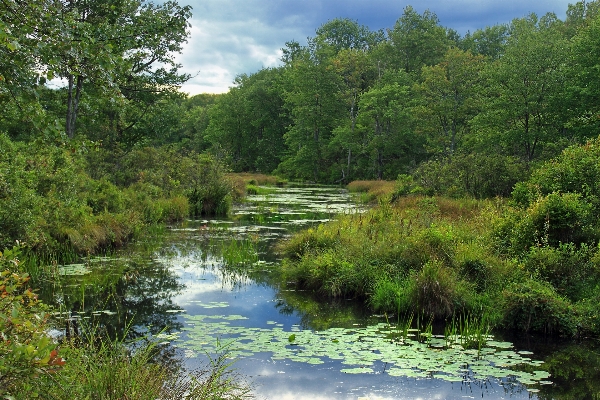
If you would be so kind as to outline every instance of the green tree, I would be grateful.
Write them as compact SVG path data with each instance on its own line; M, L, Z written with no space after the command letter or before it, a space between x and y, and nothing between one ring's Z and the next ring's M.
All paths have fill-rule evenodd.
M598 60L600 56L600 13L587 21L587 26L582 27L572 40L572 56L567 73L569 85L566 89L567 110L571 111L569 115L568 126L576 131L578 137L590 138L598 134L598 129L600 125L600 77L598 73Z
M332 156L339 160L341 175L340 181L349 182L353 177L354 158L360 153L361 134L357 126L357 120L359 113L359 102L363 94L369 90L377 78L377 71L368 53L362 50L345 49L340 51L332 61L332 67L343 83L340 87L340 98L345 105L347 118L341 118L339 126L335 128L330 145Z
M364 144L364 151L368 158L368 163L363 170L371 172L368 178L385 179L393 179L400 173L406 173L410 164L415 162L421 146L413 132L412 126L411 99L412 95L410 87L411 79L405 72L400 71L396 73L386 73L382 79L361 97L359 104L359 114L358 121L365 133Z
M281 171L294 177L318 182L327 179L330 162L327 152L327 148L333 131L344 112L344 104L339 98L340 89L343 84L341 78L330 66L327 62L320 62L321 53L316 52L314 41L296 55L292 64L285 67L283 75L285 107L289 112L292 121L284 136L285 141L288 151L280 167Z
M336 18L324 24L316 30L316 36L314 39L318 47L328 47L332 51L334 55L341 51L350 49L366 51L384 40L384 34L382 30L374 32L370 30L367 26L359 25L357 21L354 21L347 18Z
M497 60L503 55L509 35L509 26L504 24L500 25L496 25L477 30L473 33L467 33L460 41L460 47L466 50L470 50L472 54L486 56L493 60Z
M414 108L416 114L418 130L426 135L430 152L452 155L457 148L459 142L468 132L468 121L477 114L479 106L477 95L479 87L480 73L484 65L484 60L482 56L473 56L469 51L465 52L456 48L450 48L439 65L431 66L424 66L421 73L422 82L416 85L416 90L420 98L421 104Z
M172 54L179 51L188 34L188 20L191 15L190 6L181 7L171 0L158 5L137 0L34 0L26 3L7 0L1 6L0 41L5 42L0 51L7 53L8 63L0 62L0 74L3 82L10 81L9 85L3 84L2 88L18 106L23 97L18 94L32 92L48 79L61 78L66 82L63 103L64 130L69 138L74 137L76 124L85 96L84 83L88 86L87 95L107 99L104 114L113 114L113 126L121 136L138 121L148 114L150 109L167 95L172 94L189 76L177 73L179 66L173 61ZM32 101L38 103L35 96Z
M476 117L474 123L479 135L485 136L487 148L493 148L499 144L501 149L511 155L516 155L529 162L542 152L544 146L549 147L560 141L561 125L557 118L556 111L553 107L553 99L561 95L564 78L560 67L564 62L568 45L557 28L560 22L552 15L547 15L540 19L534 13L528 17L514 20L510 28L510 34L504 56L488 66L486 73L484 111Z
M427 10L420 16L411 6L407 6L404 10L403 14L396 22L393 29L387 31L395 64L406 72L413 73L419 73L423 65L435 65L441 60L451 43L449 36L449 32L443 27L439 25L439 20L434 12Z

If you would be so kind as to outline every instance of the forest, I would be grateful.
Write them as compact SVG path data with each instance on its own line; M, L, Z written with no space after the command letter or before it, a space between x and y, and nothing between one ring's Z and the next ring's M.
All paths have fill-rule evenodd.
M15 316L47 315L28 284L41 285L47 278L38 268L120 248L157 226L202 216L227 215L233 201L241 201L248 188L230 173L263 173L294 182L347 186L360 181L391 181L393 186L369 215L371 229L362 232L363 221L352 216L298 235L282 245L282 276L329 297L353 295L373 309L388 311L419 303L421 310L442 319L457 312L488 316L500 327L572 337L600 335L600 223L600 1L582 1L569 5L564 20L551 13L514 18L510 23L485 27L463 35L441 24L433 11L417 12L409 5L391 28L374 31L354 20L340 18L324 22L304 46L294 40L282 44L281 66L238 76L227 93L189 96L179 89L189 78L172 59L188 38L192 9L172 1L156 3L134 0L5 0L0 3L0 270L1 312L14 318L0 318L0 371L0 397L20 389L35 390L36 369L57 370L65 364L43 333L47 316L25 327ZM391 248L376 238L386 236L402 244ZM160 374L166 380L167 370L141 370L140 374ZM232 393L247 393L235 386ZM11 334L23 342L7 340Z

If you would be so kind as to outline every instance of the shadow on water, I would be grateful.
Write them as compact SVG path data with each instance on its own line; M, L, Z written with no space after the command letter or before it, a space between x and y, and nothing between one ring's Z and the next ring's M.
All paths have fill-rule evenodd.
M266 195L249 196L248 201L236 208L231 218L190 221L172 227L163 235L138 244L112 258L96 259L57 268L60 285L43 293L66 315L73 317L81 324L98 327L113 337L137 338L146 335L173 334L163 354L165 361L176 362L175 353L184 354L186 367L194 368L204 363L207 355L227 343L237 370L255 380L258 397L273 399L413 399L428 398L451 399L477 398L494 399L600 399L600 365L597 345L547 342L534 338L491 337L482 349L466 349L421 325L418 330L370 313L358 304L350 300L324 301L311 293L282 288L272 268L278 260L272 244L295 231L329 220L342 212L359 212L345 191L337 188L269 188Z

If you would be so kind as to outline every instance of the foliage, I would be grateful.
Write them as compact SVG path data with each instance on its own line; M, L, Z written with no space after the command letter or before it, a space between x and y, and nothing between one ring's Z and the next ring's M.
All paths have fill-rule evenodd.
M204 399L208 398L229 399L248 399L252 398L249 386L231 369L232 363L227 359L228 355L226 349L210 360L210 365L195 371L188 372L157 362L156 358L161 349L157 342L143 343L126 343L120 340L111 341L104 339L98 343L93 340L78 346L71 345L65 348L64 353L69 361L60 373L52 379L43 380L49 397L65 397L99 399L125 399L150 400L158 398L165 399Z
M14 142L4 135L0 135L0 246L10 246L16 239L26 242L32 251L61 258L64 253L87 254L106 248L122 245L136 235L145 224L179 221L193 214L226 214L229 208L231 187L224 177L224 168L209 155L185 155L168 148L140 148L130 152L114 154L92 146L89 142L58 144L43 142L26 145L20 142Z
M351 193L360 193L362 202L384 201L390 198L395 188L395 183L390 181L376 180L378 181L352 181L346 186Z
M443 195L454 197L461 197L468 196L481 199L499 196L505 197L510 195L515 184L527 176L525 165L516 158L509 156L476 153L464 154L459 153L447 158L435 159L420 164L414 172L413 177L414 184L404 190L409 192L415 189L424 193Z
M564 297L560 296L552 286L548 283L527 278L520 282L514 282L502 291L504 316L502 323L506 328L519 330L527 332L537 332L547 334L562 334L571 337L576 331L577 320L574 315L572 306Z
M582 145L575 145L566 149L557 157L543 164L533 172L530 179L516 187L513 196L516 202L526 207L533 202L539 195L548 195L554 192L561 193L576 193L580 195L583 201L592 205L595 213L599 210L600 188L598 184L600 176L600 137L589 141Z
M430 314L438 318L473 309L480 296L474 283L467 283L467 279L472 279L484 288L495 279L501 279L505 271L495 266L501 261L496 261L491 246L485 247L477 239L476 232L482 230L478 216L477 205L439 199L414 196L401 199L393 205L383 202L376 208L364 214L341 216L334 222L300 232L281 245L286 258L280 269L285 281L294 281L297 285L315 290L328 296L354 296L363 299L375 309L391 312ZM477 269L468 267L475 264L485 265Z
M65 364L64 360L59 356L56 343L47 335L49 311L48 307L38 300L37 295L28 287L29 275L21 271L18 258L20 251L18 246L0 253L0 396L4 397L26 393L32 398L45 395L44 388L39 386L38 382L41 375L58 373Z
M447 267L440 261L434 259L427 262L418 273L411 276L409 297L413 306L418 310L426 315L430 315L436 318L440 319L464 312L468 311L466 307L469 302L469 295L473 290L471 286L468 282L459 280L455 271Z
M557 247L563 244L572 243L576 245L596 243L598 236L597 229L590 205L581 199L580 195L573 193L553 193L547 196L540 197L526 209L510 209L506 211L506 216L495 226L496 234L500 246L510 254L519 255L527 253L532 246L546 246Z

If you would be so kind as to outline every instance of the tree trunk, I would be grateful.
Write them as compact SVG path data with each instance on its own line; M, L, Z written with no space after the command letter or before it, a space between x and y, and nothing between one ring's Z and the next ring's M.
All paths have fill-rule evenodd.
M73 86L74 76L69 74L68 83L67 113L66 120L66 126L65 128L67 136L70 140L74 137L75 128L79 103L81 95L83 83L84 78L81 75L77 76L77 81L75 87L75 95L73 95Z

